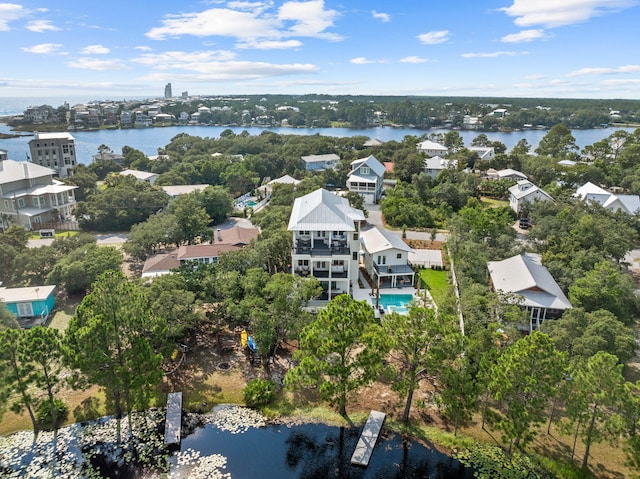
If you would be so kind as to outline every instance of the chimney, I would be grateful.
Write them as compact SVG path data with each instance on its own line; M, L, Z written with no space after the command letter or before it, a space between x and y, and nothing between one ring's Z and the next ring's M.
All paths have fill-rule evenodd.
M222 242L221 228L217 228L217 233L218 241L221 242Z

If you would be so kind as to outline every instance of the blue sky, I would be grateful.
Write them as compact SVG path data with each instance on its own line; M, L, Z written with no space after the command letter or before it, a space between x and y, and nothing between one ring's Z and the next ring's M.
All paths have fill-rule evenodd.
M640 0L400 0L225 1L109 0L20 1L4 3L0 0L0 42L1 48L0 97L87 95L91 98L137 98L163 96L165 82L172 82L174 96L186 91L193 95L318 93L337 94L607 98L640 98L640 54L639 50Z

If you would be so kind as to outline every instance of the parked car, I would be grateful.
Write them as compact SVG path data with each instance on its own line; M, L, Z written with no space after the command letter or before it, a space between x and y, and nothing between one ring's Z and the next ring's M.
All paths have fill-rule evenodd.
M529 229L530 225L528 218L521 218L519 221L519 228L524 229Z

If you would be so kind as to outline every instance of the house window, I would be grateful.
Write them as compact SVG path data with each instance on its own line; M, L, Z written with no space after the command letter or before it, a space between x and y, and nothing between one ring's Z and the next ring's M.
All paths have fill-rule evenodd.
M301 266L309 266L309 260L305 260L307 259L303 260L298 260L298 265Z
M386 263L386 256L382 255L378 255L377 260L377 264L380 264L385 265Z
M402 253L398 253L397 255L397 259L402 259Z
M4 200L4 207L5 209L9 209L10 208L9 206L9 202L8 200Z
M353 252L352 255L352 260L357 261L358 259L358 254L357 252Z
M359 235L357 232L353 234L353 240L356 241L359 239Z
M23 198L19 198L18 201L18 207L24 207L25 205L24 199Z
M30 317L34 316L33 311L33 307L31 303L17 303L18 315L20 317Z
M367 166L363 166L360 168L361 174L366 175L370 174L370 168Z

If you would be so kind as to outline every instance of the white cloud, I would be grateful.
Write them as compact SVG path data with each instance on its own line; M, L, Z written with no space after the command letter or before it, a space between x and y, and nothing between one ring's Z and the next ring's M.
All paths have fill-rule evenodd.
M153 49L151 47L145 46L136 46L135 49L141 51L152 51Z
M26 9L22 6L17 4L9 3L0 3L0 31L6 31L10 30L9 23L15 20L17 20L25 16L27 13Z
M494 52L470 53L463 53L461 56L464 58L495 58L503 56L510 56L510 57L522 55L526 55L530 54L527 52L501 51Z
M571 72L565 76L570 77L592 75L610 75L640 72L640 65L626 65L616 68L601 67L591 68L585 68Z
M546 77L546 75L538 74L531 74L533 75L528 75L524 77L527 80L538 80L545 79Z
M385 63L388 61L384 60L371 60L364 57L357 57L350 60L350 63L362 65L364 64Z
M617 11L634 5L634 0L535 0L514 0L511 6L498 9L515 18L515 24L522 27L537 25L543 25L550 28L582 22L609 11Z
M199 64L209 62L228 61L235 58L235 53L228 51L221 50L219 51L197 51L193 52L175 51L170 51L154 54L148 53L132 59L133 62L151 66L157 69L190 69L188 65Z
M442 30L440 31L433 31L421 34L417 37L421 43L429 45L437 44L446 42L449 38L449 30Z
M212 62L192 63L184 66L195 73L180 74L172 71L170 77L173 81L187 82L228 81L253 80L287 75L313 73L318 71L318 67L312 64L274 64L263 62L233 61L227 62ZM144 79L155 81L165 81L169 78L166 73L152 73Z
M129 69L126 65L119 60L116 59L112 60L96 59L88 57L82 57L75 60L67 62L66 65L72 68L93 70L100 71L120 71Z
M408 56L403 58L399 61L402 63L424 63L428 61L427 59L416 56Z
M324 0L313 0L305 2L292 1L284 3L279 9L277 18L281 21L293 21L294 25L289 28L286 36L298 36L323 38L331 40L339 40L343 38L338 35L325 32L326 29L333 26L333 22L339 15L336 10L324 10Z
M380 12L376 12L374 9L371 13L373 18L381 20L384 23L390 22L391 18L390 14Z
M259 45L266 40L280 40L286 37L313 37L331 40L341 40L341 36L326 31L339 15L337 11L325 9L324 0L292 1L283 3L276 11L267 11L274 6L270 3L234 2L227 6L233 8L213 8L200 12L166 15L161 26L153 28L146 33L147 38L159 40L186 35L201 37L214 36L225 36L239 39L247 45L255 44Z
M544 30L538 29L529 29L527 30L523 30L517 33L507 35L501 38L501 42L508 43L512 43L527 42L547 37L546 36Z
M81 53L86 55L107 54L111 52L108 48L101 45L91 45L84 47L81 51Z
M31 47L23 47L22 50L26 52L38 54L48 54L59 53L59 50L62 46L62 44L48 43L41 44L35 45Z
M27 29L34 32L57 31L61 30L61 28L57 27L50 22L52 21L46 20L36 20L30 21L27 25Z
M242 49L249 49L247 48L256 49L266 50L281 49L289 49L296 48L302 46L302 42L296 40L290 39L292 40L275 40L253 41L248 41L236 44L236 47Z
M636 85L640 85L640 79L607 79L609 80L605 80L600 84L607 86L617 86Z

